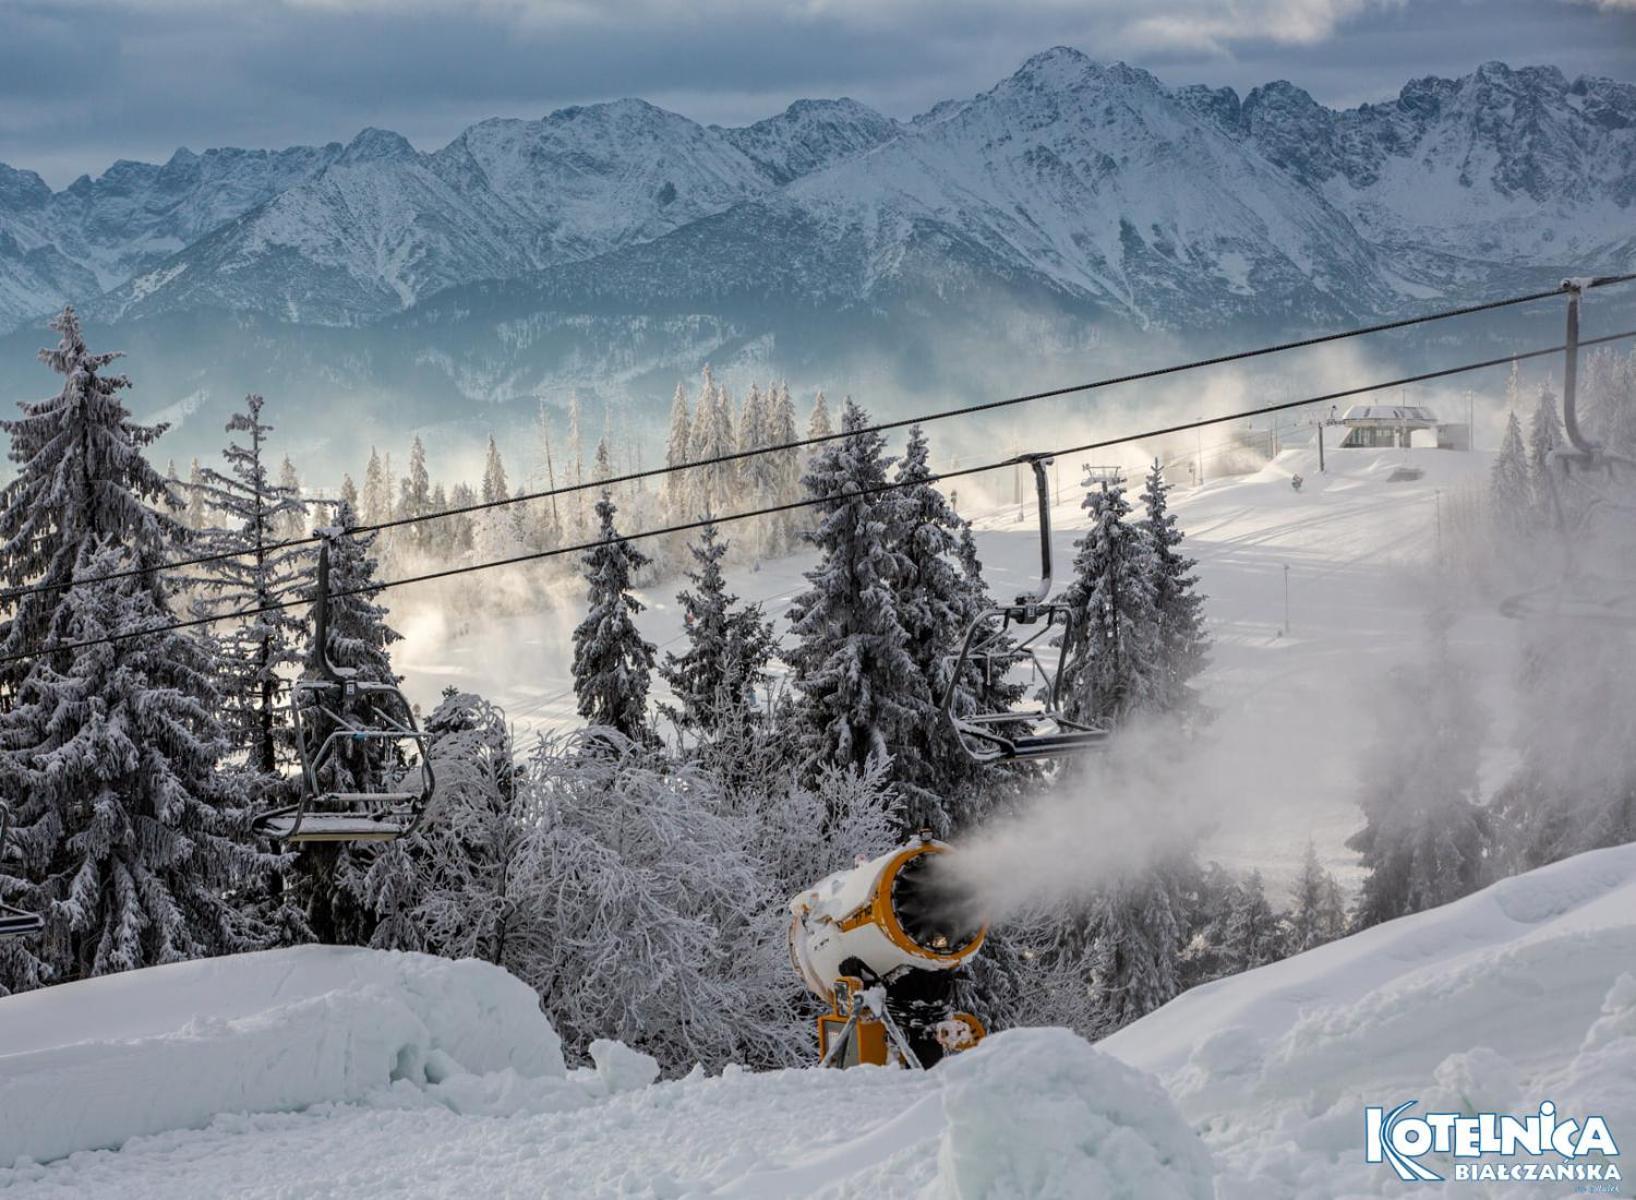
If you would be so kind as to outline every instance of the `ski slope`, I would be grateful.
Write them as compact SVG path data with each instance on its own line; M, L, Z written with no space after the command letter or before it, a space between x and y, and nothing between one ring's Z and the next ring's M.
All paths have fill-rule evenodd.
M1287 450L1255 474L1227 477L1172 492L1172 505L1199 565L1214 662L1200 681L1204 700L1218 710L1220 738L1241 748L1231 777L1216 781L1231 792L1207 807L1216 823L1202 851L1234 867L1262 869L1274 884L1293 876L1310 835L1325 863L1346 881L1356 876L1343 840L1356 828L1356 765L1380 678L1392 664L1418 653L1428 604L1421 567L1435 554L1439 506L1487 478L1490 455L1422 450L1329 450L1327 474L1319 471L1314 449ZM414 610L399 624L407 638L395 656L412 698L429 711L449 684L493 698L522 730L578 725L570 671L572 630L582 614L572 607L495 620L472 632L450 633L459 616ZM1031 501L1019 522L1015 506L974 516L977 544L993 596L1031 591L1038 572L1038 540ZM730 570L731 590L782 619L815 559L808 553ZM1061 500L1052 510L1056 575L1060 587L1087 523L1081 505L1080 462L1060 462ZM661 651L677 649L684 635L675 593L684 584L672 578L642 592L638 626ZM1457 645L1483 644L1508 625L1498 614L1465 615L1452 635ZM1291 631L1283 633L1286 566ZM1421 472L1419 479L1392 481L1404 469ZM1306 480L1299 494L1289 484L1295 472ZM1128 489L1134 505L1140 477Z
M1505 881L1459 902L1188 993L1094 1048L1065 1030L1011 1030L927 1074L891 1070L740 1072L655 1083L652 1059L599 1042L596 1068L564 1072L555 1037L522 986L493 967L384 952L306 948L164 967L0 1001L0 1191L7 1199L257 1197L810 1197L1092 1200L1325 1200L1401 1193L1389 1168L1363 1162L1363 1107L1418 1099L1425 1110L1528 1112L1550 1097L1563 1113L1601 1113L1616 1137L1636 1138L1636 845L1598 851ZM1462 1197L1516 1195L1461 1183Z

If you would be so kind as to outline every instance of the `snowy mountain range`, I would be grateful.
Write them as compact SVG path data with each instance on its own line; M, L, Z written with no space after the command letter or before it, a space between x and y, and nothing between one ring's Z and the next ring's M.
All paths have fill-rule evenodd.
M996 312L1162 330L1321 323L1391 313L1636 263L1636 84L1491 63L1460 79L1416 79L1395 100L1337 112L1286 81L1250 91L1166 86L1145 71L1059 47L1037 55L991 90L900 123L851 100L805 101L744 129L704 126L636 99L560 110L538 121L484 120L431 154L384 130L367 129L345 145L178 153L163 166L124 162L55 193L35 174L0 165L0 329L36 331L42 313L73 300L96 325L117 325L167 358L170 342L247 329L236 367L277 360L306 381L381 385L386 362L414 392L494 401L549 394L565 385L653 387L708 357L808 362L860 337L900 350L964 320L992 330ZM177 360L158 374L177 393L228 385Z

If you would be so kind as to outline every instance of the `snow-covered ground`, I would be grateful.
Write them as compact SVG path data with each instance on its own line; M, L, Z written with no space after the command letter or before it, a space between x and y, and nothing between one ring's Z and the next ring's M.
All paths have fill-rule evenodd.
M1356 762L1369 737L1367 714L1380 700L1377 681L1392 664L1419 653L1427 609L1424 573L1404 569L1427 562L1436 550L1439 516L1462 490L1486 479L1491 455L1424 450L1329 450L1327 473L1320 473L1314 449L1286 450L1257 474L1227 477L1173 492L1173 505L1201 573L1214 660L1201 682L1205 700L1220 711L1220 737L1237 744L1235 796L1203 816L1218 822L1203 852L1237 868L1261 867L1274 884L1293 876L1310 835L1328 866L1347 881L1355 875L1343 840L1357 827ZM454 637L447 614L410 609L401 625L408 639L395 657L415 700L430 709L446 684L480 692L501 705L522 730L578 724L569 668L576 609L558 608L490 622ZM975 517L978 546L992 592L999 598L1031 589L1039 566L1033 504L1019 523L1015 506ZM804 587L810 553L731 570L731 589L780 618ZM1060 462L1061 502L1052 509L1057 580L1063 581L1087 523L1081 508L1080 462ZM674 578L644 592L639 627L661 650L676 649L683 636ZM1465 614L1452 634L1456 645L1488 642L1509 625L1495 613ZM1287 567L1290 631L1283 633ZM1483 660L1476 667L1504 671L1505 662ZM1305 480L1299 494L1289 484L1296 472ZM1508 732L1504 719L1494 722L1498 739ZM1420 478L1393 480L1407 470Z
M1584 855L1499 884L1469 898L1189 993L1095 1048L1062 1030L1012 1030L926 1075L893 1070L742 1072L653 1083L653 1063L614 1044L598 1044L596 1069L564 1073L555 1038L521 986L492 967L380 952L310 948L159 968L0 1001L0 1163L21 1152L51 1160L0 1167L0 1194L18 1197L546 1196L975 1198L1321 1200L1398 1193L1390 1167L1363 1161L1364 1107L1418 1099L1422 1111L1533 1112L1549 1097L1564 1116L1600 1113L1615 1137L1636 1138L1636 845ZM1483 1184L1459 1184L1461 1196L1512 1195ZM1527 1194L1561 1195L1571 1184Z

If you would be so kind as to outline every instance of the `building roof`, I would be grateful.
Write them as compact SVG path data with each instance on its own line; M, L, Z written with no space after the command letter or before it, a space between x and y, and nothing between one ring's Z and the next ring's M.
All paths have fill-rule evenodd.
M1399 427L1428 428L1438 425L1438 419L1430 409L1419 406L1391 405L1354 405L1348 409L1341 419L1343 424L1351 426L1366 425L1381 425Z

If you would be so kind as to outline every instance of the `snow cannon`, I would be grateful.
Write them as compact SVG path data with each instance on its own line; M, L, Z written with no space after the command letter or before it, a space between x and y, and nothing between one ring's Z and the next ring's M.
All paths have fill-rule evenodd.
M946 1053L972 1048L987 1032L974 1015L953 1010L951 1001L963 967L980 949L987 932L971 898L952 881L946 868L951 847L929 838L918 838L894 850L831 875L792 899L789 941L792 964L808 988L831 1007L817 1022L821 1066L885 1065L894 1060L912 1068L930 1067Z

